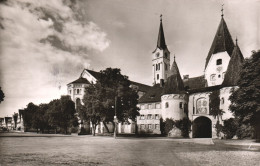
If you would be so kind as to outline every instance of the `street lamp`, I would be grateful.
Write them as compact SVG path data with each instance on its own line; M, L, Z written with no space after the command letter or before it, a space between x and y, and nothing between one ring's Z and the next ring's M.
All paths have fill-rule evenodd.
M116 115L117 105L117 96L115 96L115 112L114 121L115 125L114 134L114 138L116 139L117 125L118 120Z

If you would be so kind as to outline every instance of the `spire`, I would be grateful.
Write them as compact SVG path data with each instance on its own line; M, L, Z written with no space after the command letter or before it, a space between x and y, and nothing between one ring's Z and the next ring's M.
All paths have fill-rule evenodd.
M229 31L226 23L223 17L223 13L222 12L222 17L216 33L212 44L207 57L206 59L206 63L205 68L206 68L210 59L212 55L217 53L227 51L230 57L234 48L234 43L232 39L231 35Z
M163 90L163 94L169 94L178 93L182 91L184 91L184 85L181 77L180 74L177 64L175 60L175 58L171 68L169 77L167 78L167 82L166 82Z
M160 15L160 24L158 38L157 43L157 47L160 49L166 49L167 48L165 40L163 28L162 21L162 15Z
M239 79L240 76L239 73L241 69L244 58L238 45L237 44L237 38L236 41L236 46L235 46L233 51L231 57L225 76L224 80L222 84L222 85L227 86L233 86L237 85L237 83Z

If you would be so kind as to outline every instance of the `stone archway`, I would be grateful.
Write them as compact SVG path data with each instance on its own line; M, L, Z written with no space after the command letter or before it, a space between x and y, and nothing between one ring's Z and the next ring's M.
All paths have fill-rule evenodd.
M206 117L202 116L197 118L193 121L192 128L192 137L195 138L212 138L212 123L210 119Z

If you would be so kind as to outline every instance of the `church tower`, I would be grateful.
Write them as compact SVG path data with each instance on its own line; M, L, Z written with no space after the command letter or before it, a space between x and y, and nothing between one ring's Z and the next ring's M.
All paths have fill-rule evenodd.
M206 59L205 72L205 78L207 81L208 86L212 86L221 85L225 77L226 72L230 59L232 53L234 48L234 43L231 36L226 23L223 16L223 9L222 7L222 12L220 24L219 25L217 31L207 57Z
M153 78L154 78L153 82L154 84L158 84L162 81L160 80L166 81L167 77L169 76L170 70L170 53L167 47L165 40L163 28L162 21L162 14L160 17L160 24L158 37L156 49L153 51L152 56L152 62Z

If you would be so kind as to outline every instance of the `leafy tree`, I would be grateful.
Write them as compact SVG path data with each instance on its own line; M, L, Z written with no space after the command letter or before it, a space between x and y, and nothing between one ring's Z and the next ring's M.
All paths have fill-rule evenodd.
M92 135L95 136L95 133L96 127L101 121L105 114L104 108L102 102L102 94L100 83L95 83L97 84L91 84L87 87L85 89L85 94L83 100L84 105L80 105L80 106L78 109L78 113L81 119L88 121L90 121L92 124Z
M0 89L0 103L5 100L4 99L5 96L2 90L1 91L1 86Z
M100 83L102 96L103 105L105 109L105 115L102 120L106 122L113 122L113 118L115 114L115 110L116 111L116 115L119 121L122 122L128 122L129 119L133 121L135 121L137 115L139 115L137 104L138 102L138 96L137 92L130 87L131 82L128 79L128 77L121 74L120 69L114 68L116 69L108 68L105 70L101 71Z
M30 129L34 126L33 122L33 118L35 113L38 109L38 106L34 104L31 101L24 110L23 114L23 118L25 130L26 131Z
M246 59L245 60L242 66L242 68L240 72L240 77L238 81L238 87L240 88L233 88L231 92L232 93L229 99L230 99L231 102L230 109L238 120L239 124L253 126L258 138L260 138L259 123L260 115L260 51L254 53L253 54L250 58Z
M15 128L17 127L18 113L14 113L13 118L15 127L14 125L14 129Z
M115 114L120 122L128 122L129 119L135 121L137 115L139 115L137 104L138 102L138 96L137 92L130 88L130 82L127 76L125 76L120 73L120 69L106 68L108 69L100 71L100 77L96 84L92 84L85 88L85 95L83 99L84 106L82 106L79 112L80 113L80 117L87 121L89 119L92 123L93 131L98 123L102 122L107 130L109 132L105 122L113 122Z
M57 127L61 128L66 135L69 127L78 125L77 122L78 120L76 116L75 103L71 100L70 96L61 96L61 98L59 99L54 100L49 103L48 113L48 122L53 128L57 129Z

